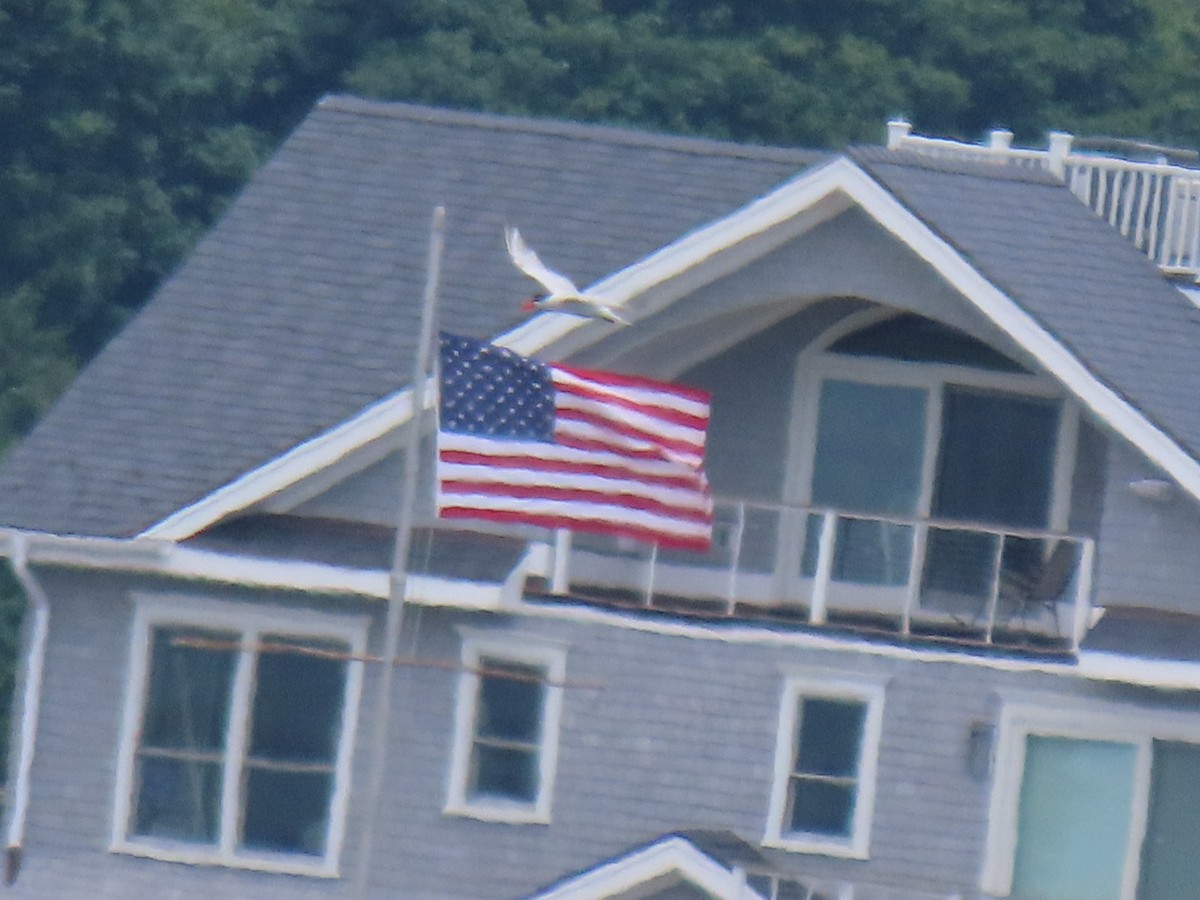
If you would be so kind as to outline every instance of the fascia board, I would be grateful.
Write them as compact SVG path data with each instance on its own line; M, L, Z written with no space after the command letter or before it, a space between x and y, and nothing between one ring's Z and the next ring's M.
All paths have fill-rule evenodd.
M543 892L532 895L528 900L602 900L632 890L654 879L677 872L719 900L762 900L761 895L746 885L738 873L728 870L684 839L674 836L604 864Z
M822 203L856 205L928 264L993 323L1030 352L1057 379L1112 428L1137 446L1194 497L1200 500L1200 463L1092 372L1016 302L991 283L954 248L851 160L842 156L796 178L729 215L692 232L634 264L594 283L588 290L619 306L746 240L767 231ZM170 540L186 539L233 512L245 509L349 455L409 420L413 408L410 388L370 406L359 415L261 465L145 530L141 536ZM586 321L559 315L541 315L497 337L494 342L528 356L584 327ZM434 389L431 385L425 408L431 406Z
M1115 653L1085 650L1080 652L1078 659L1079 670L1086 678L1096 681L1110 681L1168 690L1200 691L1200 662L1177 660L1162 660L1128 656Z
M27 559L32 563L85 569L197 580L261 589L271 589L387 600L390 595L390 573L384 570L362 569L296 560L281 560L235 555L174 544L168 541L143 538L122 539L63 536L28 532L7 532L0 535L0 555L11 556L18 536L26 543ZM496 610L512 602L509 582L480 582L412 572L405 579L405 601L424 606L447 606L465 609Z

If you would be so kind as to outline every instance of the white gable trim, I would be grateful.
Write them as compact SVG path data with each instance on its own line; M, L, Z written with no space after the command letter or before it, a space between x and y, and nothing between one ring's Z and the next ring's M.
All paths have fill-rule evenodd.
M857 206L927 263L990 320L1021 345L1099 417L1138 447L1194 497L1200 500L1200 464L1118 393L1095 377L1084 364L1017 303L990 282L957 251L851 160L841 157L795 179L733 213L688 234L638 262L595 283L589 289L619 307L652 288L677 277L717 255L821 205ZM377 402L353 418L263 464L145 530L141 536L170 540L183 540L232 513L259 502L343 458L409 420L412 404L410 388ZM588 321L545 313L495 338L495 342L524 354L534 353L587 325ZM425 406L432 403L432 387Z
M532 895L528 900L605 900L675 873L720 900L763 900L760 894L746 885L744 870L727 869L682 837L672 836L647 847L601 865L545 891Z

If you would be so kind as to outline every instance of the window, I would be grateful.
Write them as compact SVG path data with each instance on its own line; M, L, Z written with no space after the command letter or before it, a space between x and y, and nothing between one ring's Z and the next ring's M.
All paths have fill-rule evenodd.
M1200 830L1200 727L1183 719L1146 719L1109 713L1065 718L1062 710L1020 709L1006 712L992 803L992 824L984 888L994 892L1052 900L1158 900L1190 896L1200 876L1200 862L1195 854L1194 837Z
M792 679L785 684L777 741L774 780L764 844L802 851L861 858L867 857L877 755L881 728L883 688L877 685Z
M797 503L837 511L829 579L840 585L870 586L878 600L899 600L916 585L921 606L954 615L976 613L1000 574L1022 574L1034 570L1052 551L1051 539L1028 535L1065 529L1078 410L1055 395L1058 389L966 334L909 314L882 319L876 313L854 320L860 327L833 341L798 368L794 462L789 493ZM816 577L822 516L814 512L804 529L801 577ZM933 519L927 530L914 523Z
M449 794L445 812L496 821L548 823L551 792L555 771L565 663L564 650L508 635L499 636L469 633L464 636L462 673L459 680Z
M350 749L361 682L361 662L351 661L365 646L365 621L291 611L284 618L277 611L226 603L139 598L135 617L131 685L126 707L113 840L115 850L189 862L213 862L275 870L334 874L341 840Z

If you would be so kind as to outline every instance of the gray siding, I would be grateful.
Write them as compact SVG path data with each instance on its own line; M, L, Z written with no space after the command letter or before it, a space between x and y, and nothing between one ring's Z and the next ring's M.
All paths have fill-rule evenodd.
M765 827L781 689L788 672L885 680L886 700L870 861L862 862L775 852L770 857L796 874L955 889L976 884L983 850L988 782L971 777L964 760L971 723L995 720L1000 694L1015 688L1048 692L1054 703L1117 691L1062 676L997 671L975 666L652 634L603 624L414 608L407 617L402 654L454 662L459 654L458 625L509 631L568 644L567 671L570 681L599 686L567 688L551 826L494 824L443 815L456 677L452 670L398 667L389 761L374 868L374 895L411 898L516 898L665 832L691 827L729 830L757 845ZM268 875L211 866L187 866L108 853L120 712L124 696L131 606L125 585L112 578L49 572L46 579L54 607L25 863L12 897L183 898L238 896L304 898L351 897L351 881ZM369 721L363 721L342 869L352 874L360 845ZM364 716L372 710L376 671L371 668L363 700ZM1124 701L1159 703L1162 697L1123 690ZM217 594L193 585L197 597ZM223 590L224 597L252 596Z
M1113 439L1108 456L1108 472L1103 521L1098 551L1097 600L1099 604L1129 605L1200 614L1200 504L1179 490L1174 490L1166 500L1156 501L1137 497L1128 486L1137 479L1164 477L1127 442Z

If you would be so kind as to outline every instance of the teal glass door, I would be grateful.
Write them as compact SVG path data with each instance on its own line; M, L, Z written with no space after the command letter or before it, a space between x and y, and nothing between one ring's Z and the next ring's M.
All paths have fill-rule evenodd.
M1129 843L1137 748L1131 744L1029 735L1026 740L1025 764L1019 801L1018 830L1011 893L1013 900L1120 900Z

